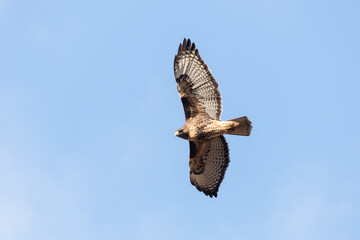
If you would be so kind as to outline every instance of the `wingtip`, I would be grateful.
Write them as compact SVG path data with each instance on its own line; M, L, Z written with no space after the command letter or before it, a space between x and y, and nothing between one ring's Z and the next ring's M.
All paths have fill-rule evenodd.
M205 195L210 197L211 198L215 197L216 199L218 195L217 196L217 192L218 190L210 192L211 191L207 191L201 190Z
M189 39L188 38L186 46L186 50L191 50L191 40Z
M179 53L182 51L183 45L180 43L178 50L178 54Z
M198 53L198 49L197 51L195 43L192 43L190 39L191 38L184 38L182 43L180 43L178 51L178 54L183 51L192 51L196 53L197 55Z
M217 198L217 193L213 193L208 195L209 196L212 198L215 197L213 198Z

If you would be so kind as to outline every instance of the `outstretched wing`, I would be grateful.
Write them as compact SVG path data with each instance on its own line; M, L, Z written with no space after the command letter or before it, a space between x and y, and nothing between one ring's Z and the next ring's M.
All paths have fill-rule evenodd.
M174 71L179 95L183 104L186 119L197 116L199 114L215 120L220 120L222 109L221 95L218 89L218 84L205 63L201 58L197 49L196 48L194 43L191 44L190 38L189 40L184 39L183 44L179 45L178 53L175 57L174 62Z
M200 142L189 141L190 147L190 156L189 160L190 170L190 178L191 184L195 186L198 190L204 192L204 194L213 197L213 196L217 197L217 193L220 185L224 177L225 173L230 161L229 158L229 152L228 145L223 135L207 140Z

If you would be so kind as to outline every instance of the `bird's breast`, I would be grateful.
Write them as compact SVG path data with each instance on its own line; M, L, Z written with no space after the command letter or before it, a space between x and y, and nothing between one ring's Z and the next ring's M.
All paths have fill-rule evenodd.
M221 132L219 126L218 121L212 120L208 120L210 121L206 121L196 122L192 123L189 128L189 140L202 140L207 139L218 136L223 134L218 134Z

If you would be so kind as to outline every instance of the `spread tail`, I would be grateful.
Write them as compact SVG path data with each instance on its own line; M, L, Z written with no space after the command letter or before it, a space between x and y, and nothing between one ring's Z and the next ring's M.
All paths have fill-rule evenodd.
M246 116L244 116L242 117L226 121L227 122L231 122L232 127L228 130L227 134L235 135L248 136L251 134L252 127L251 122Z

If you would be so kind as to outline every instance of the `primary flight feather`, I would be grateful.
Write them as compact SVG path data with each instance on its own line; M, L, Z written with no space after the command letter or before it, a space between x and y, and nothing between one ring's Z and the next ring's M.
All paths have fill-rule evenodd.
M195 44L191 43L190 39L184 39L183 43L179 47L178 52L174 60L174 70L178 93L182 102L185 114L185 122L184 126L178 129L175 134L178 137L185 139L189 141L190 153L189 161L190 171L190 181L198 190L211 197L217 197L218 190L230 161L228 145L223 134L249 136L252 128L251 123L246 116L226 121L221 121L222 103L220 93L218 89L218 84L205 63L201 58Z

